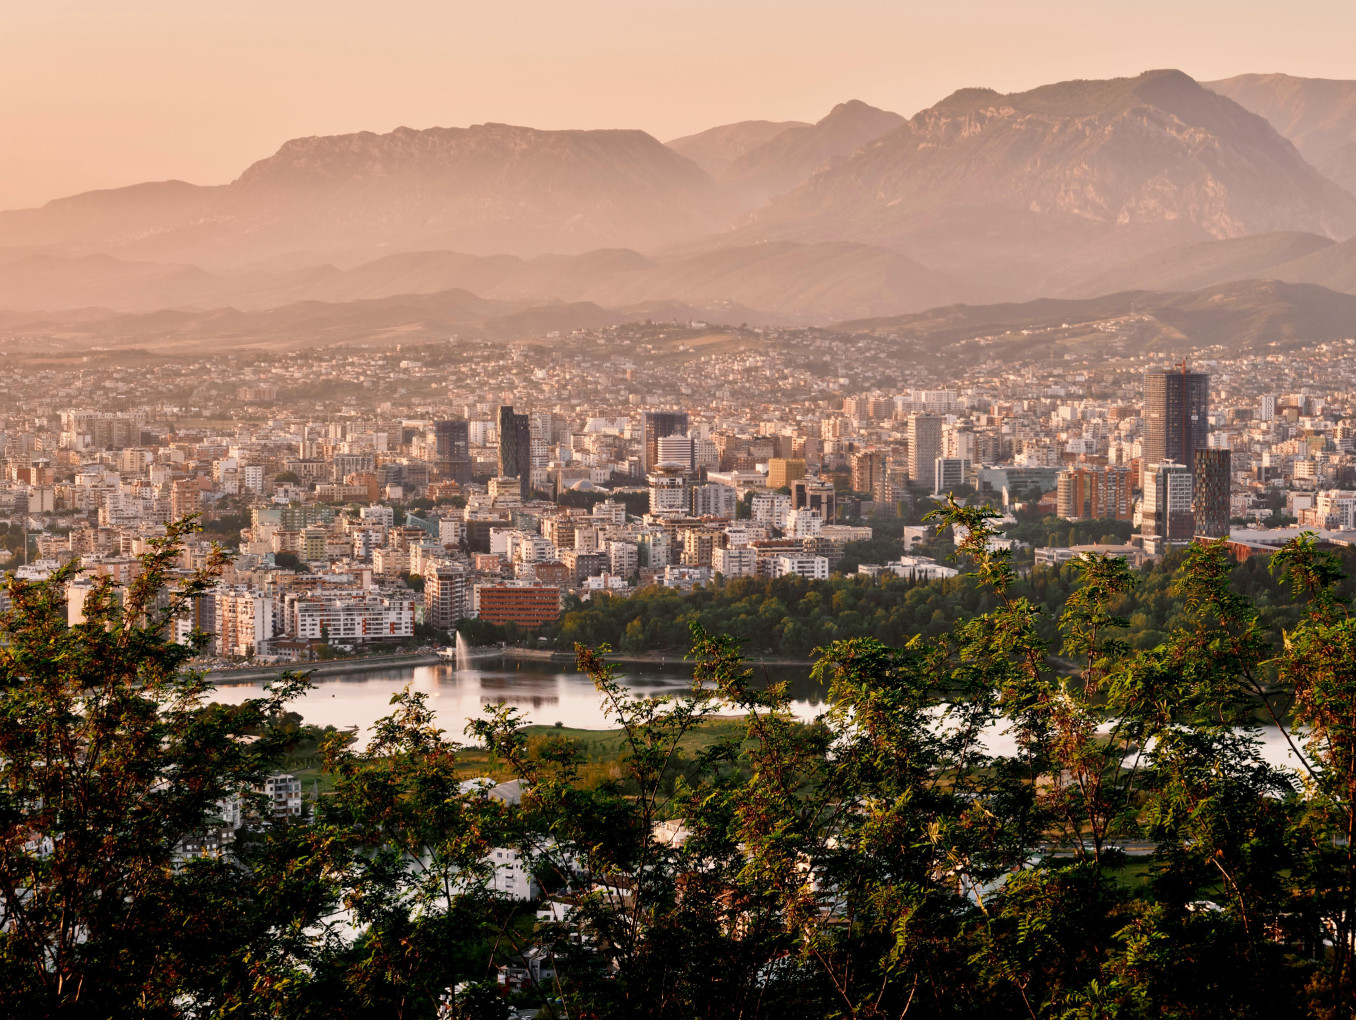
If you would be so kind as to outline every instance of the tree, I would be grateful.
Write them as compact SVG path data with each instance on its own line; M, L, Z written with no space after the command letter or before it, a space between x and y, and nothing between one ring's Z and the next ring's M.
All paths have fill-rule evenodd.
M343 1017L505 1016L493 967L532 947L554 970L527 998L569 1017L850 1018L982 1016L1063 1020L1351 1015L1356 1009L1356 626L1340 557L1301 535L1264 567L1232 562L1223 543L1198 543L1149 572L1097 555L1025 578L1005 550L991 550L993 512L948 501L930 519L967 536L956 550L971 572L945 586L734 579L719 592L594 601L626 616L625 636L640 645L685 629L693 647L693 684L678 698L649 698L629 692L599 649L575 649L617 729L615 742L527 732L516 709L494 705L467 729L490 753L473 767L516 785L467 784L463 749L440 729L423 694L400 691L364 746L330 733L321 746L332 791L298 824L275 819L254 791L295 741L318 738L287 705L305 681L286 675L265 697L220 707L165 625L205 592L220 561L182 581L170 573L186 524L174 524L124 591L101 580L69 627L63 589L76 567L36 584L13 583L0 652L0 1001L17 1015ZM813 648L825 697L813 715L743 661L740 637L710 632L702 616L742 605L731 621L754 646ZM494 890L495 860L518 853L553 899L551 922ZM854 632L895 599L917 610L895 646L863 634L824 640L839 623ZM217 853L198 849L222 801L241 794L254 821ZM1296 755L1292 771L1269 763L1259 744L1263 724ZM572 603L568 628L585 632L593 620Z
M124 590L100 576L83 604L83 622L68 628L64 588L78 570L74 563L41 583L9 582L12 607L0 620L6 642L0 648L0 998L17 1016L90 1011L102 1016L172 1014L185 995L210 1001L223 973L252 955L273 955L291 942L255 894L252 875L219 857L182 856L184 846L203 834L222 803L261 784L288 739L274 729L305 682L286 674L266 694L225 713L208 709L209 683L185 666L195 647L167 640L166 627L207 591L223 561L218 551L207 567L179 583L171 580L180 540L192 524L175 522L141 559L141 573Z
M465 979L482 982L493 960L492 944L507 938L516 915L510 904L499 903L487 894L494 878L493 850L515 839L514 810L479 787L464 791L455 765L459 746L435 726L424 695L405 690L392 697L393 712L376 723L371 741L360 750L334 734L322 745L327 769L335 778L335 793L322 806L308 836L314 853L343 874L346 894L358 932L352 945L332 948L314 963L310 1007L320 1015L389 1016L394 1015L433 1016L445 991ZM480 986L455 1004L454 1017L500 1017ZM293 1012L300 1004L285 998L282 1005Z

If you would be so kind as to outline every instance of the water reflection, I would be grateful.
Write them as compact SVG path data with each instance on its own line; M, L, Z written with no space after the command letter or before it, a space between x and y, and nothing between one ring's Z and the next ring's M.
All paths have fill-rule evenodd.
M314 679L315 687L300 697L294 706L308 723L358 728L361 738L367 737L375 720L390 713L391 698L405 687L426 693L439 725L454 739L461 739L468 719L482 716L487 708L508 705L518 709L531 723L597 730L613 726L591 681L570 665L509 657L478 658L460 667L451 664L383 669ZM691 666L681 662L620 664L617 675L632 693L647 696L679 695L691 685ZM785 680L794 699L793 710L798 719L811 720L824 709L823 687L809 677L809 666L756 666L755 677L764 683ZM1273 765L1295 769L1299 764L1279 730L1266 726L1261 733L1265 758ZM218 702L235 703L260 695L261 683L220 684L214 697ZM1003 723L987 728L983 740L990 753L1011 754L1016 748Z
M406 686L426 694L440 724L451 736L460 738L468 718L482 716L486 706L509 705L519 709L532 723L594 729L612 726L591 681L571 665L510 657L478 658L460 667L450 664L394 668L314 678L315 687L299 698L294 707L309 724L356 727L365 735L375 720L389 713L391 698ZM618 675L626 687L640 696L681 695L691 684L691 666L680 662L619 665ZM760 680L788 680L796 700L797 716L810 720L822 709L822 691L805 666L759 669ZM261 682L239 684L219 683L214 699L233 704L260 694Z

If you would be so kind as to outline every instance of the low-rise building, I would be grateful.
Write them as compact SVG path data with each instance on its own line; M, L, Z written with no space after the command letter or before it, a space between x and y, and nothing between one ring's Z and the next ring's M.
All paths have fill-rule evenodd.
M823 580L829 577L829 563L827 557L803 554L797 555L793 554L789 555L784 554L773 559L773 577L779 577L794 574L812 580Z
M513 623L521 627L532 629L554 622L560 615L560 588L552 586L521 584L476 585L477 614L480 619L497 624Z

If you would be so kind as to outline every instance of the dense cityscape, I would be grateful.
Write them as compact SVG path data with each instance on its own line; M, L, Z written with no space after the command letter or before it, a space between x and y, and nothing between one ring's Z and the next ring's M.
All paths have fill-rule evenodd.
M0 916L1 1020L1356 1020L1356 95L1353 3L1090 3L581 4L12 2L0 38Z
M1137 564L1198 537L1228 537L1238 556L1281 544L1305 527L1343 545L1356 525L1356 349L1350 341L1324 343L1304 352L1229 358L1216 351L1106 360L1074 354L972 365L961 371L910 359L898 338L804 330L749 330L674 323L615 327L505 346L454 338L440 344L372 344L304 354L233 354L189 360L147 355L111 369L96 352L79 358L12 358L1 383L12 404L5 428L8 569L37 580L79 557L82 572L70 582L72 622L94 575L129 581L139 555L170 521L197 514L206 532L185 549L183 569L204 563L213 540L235 553L220 586L181 627L210 630L216 660L285 661L413 641L448 642L459 621L475 618L531 631L557 618L563 598L603 591L620 597L655 584L683 590L737 577L830 577L852 546L882 536L897 540L894 558L855 565L856 572L934 579L957 573L949 557L921 554L937 537L921 518L947 496L1063 521L1115 521L1118 551ZM1061 563L1078 550L1038 547L1035 562Z

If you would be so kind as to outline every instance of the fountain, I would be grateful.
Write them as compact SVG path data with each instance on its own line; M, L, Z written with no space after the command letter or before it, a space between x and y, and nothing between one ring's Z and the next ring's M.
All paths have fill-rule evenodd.
M458 671L470 668L470 649L462 633L457 630L455 642L455 667Z

